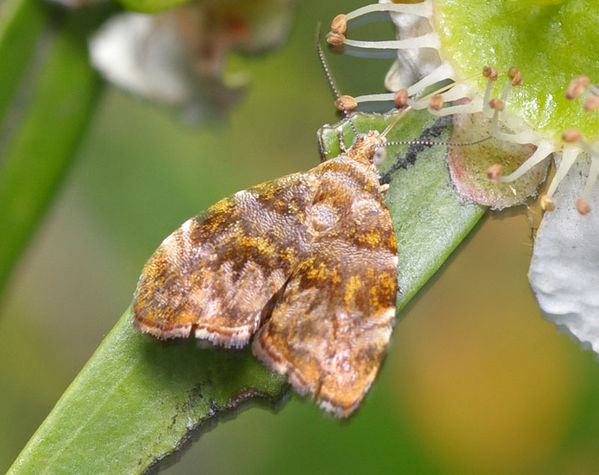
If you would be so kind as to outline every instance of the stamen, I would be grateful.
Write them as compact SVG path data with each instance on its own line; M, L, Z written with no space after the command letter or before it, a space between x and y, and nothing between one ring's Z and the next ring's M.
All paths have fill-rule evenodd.
M343 34L338 33L331 31L327 33L326 37L325 37L328 44L332 46L341 46L343 45L346 38Z
M402 88L395 93L394 99L394 103L395 107L399 109L407 105L408 99L409 97L407 88Z
M466 98L470 98L471 94L471 88L467 84L461 83L455 83L455 86L445 92L441 93L442 99L443 97L444 102L452 102L457 100Z
M504 102L502 99L496 98L492 98L489 102L489 104L490 108L496 111L503 111L504 109Z
M483 76L488 78L488 80L484 95L483 102L483 111L487 117L491 116L492 112L489 106L493 86L493 82L497 80L498 74L496 69L488 66L484 66L483 71Z
M504 104L506 102L507 98L508 95L512 87L513 87L512 82L508 82L508 84L507 84L502 92L501 96L501 100Z
M430 98L429 103L429 108L434 111L440 111L444 104L443 96L439 94L435 94Z
M551 142L542 140L537 146L537 150L516 170L512 174L500 178L500 182L510 182L516 180L530 170L536 165L548 157L552 153L555 151L555 146Z
M432 32L417 37L409 38L402 40L374 41L364 41L348 39L343 36L342 44L358 48L383 50L388 49L401 49L429 48L440 49L440 39L437 33ZM339 41L335 33L331 32L327 35L327 41L331 44L338 46L338 44L329 42L329 36L336 41Z
M562 154L562 159L558 169L547 191L548 196L552 197L556 190L559 184L567 174L571 167L574 163L582 151L579 146L569 145L565 145Z
M429 108L429 112L434 115L439 117L456 114L471 114L480 112L482 109L482 99L478 96L474 96L473 100L470 99L470 90L469 86L463 83L457 83L452 88L441 94L435 94L441 96L444 103L451 102L462 99L468 99L468 102L451 106L444 107L440 109ZM414 104L414 109L420 109L425 108L420 104Z
M504 110L504 103L501 99L497 98L492 98L488 104L491 110L493 110L492 125L492 134L495 136L499 135L499 116L500 112Z
M578 212L582 215L584 215L588 214L591 210L590 203L586 200L581 198L577 200L576 204L576 208Z
M509 134L498 131L494 134L495 138L499 140L506 141L517 144L526 144L535 143L538 139L533 129L525 129L520 132L515 134Z
M430 18L432 17L432 4L431 0L426 0L422 2L412 4L378 3L365 6L357 9L347 14L346 15L348 21L370 13L379 12L401 13L405 13Z
M347 32L347 17L343 14L339 14L332 19L331 26L331 32L338 34L343 35Z
M569 99L573 99L577 97L582 94L590 83L590 79L587 76L581 75L573 79L570 83L566 91L566 97Z
M466 104L462 104L458 105L445 107L438 111L430 110L430 113L438 117L442 117L450 115L459 114L472 114L477 113L482 111L483 106L481 97L475 97L472 101ZM414 109L418 109L423 107L418 107L414 106Z
M355 110L358 104L355 98L349 95L341 95L337 100L336 98L335 104L336 108L341 111L346 111L350 112Z
M579 142L582 138L581 132L575 129L571 129L564 131L562 134L562 140L565 142L570 143L574 143Z
M591 111L599 107L599 96L595 95L593 95L587 99L584 105L585 110L590 111Z
M434 84L447 79L453 79L453 75L454 73L453 68L449 62L445 61L433 71L408 88L408 95L413 96L417 95L428 87Z
M497 80L498 74L497 69L492 67L486 66L483 67L483 73L482 71L483 76L488 78L491 82Z
M522 81L521 72L518 68L514 67L511 67L508 71L508 77L510 78L512 87L513 86L518 86L522 84Z
M377 94L372 94L357 96L353 99L359 104L371 102L389 102L395 100L396 94L394 93L381 93Z

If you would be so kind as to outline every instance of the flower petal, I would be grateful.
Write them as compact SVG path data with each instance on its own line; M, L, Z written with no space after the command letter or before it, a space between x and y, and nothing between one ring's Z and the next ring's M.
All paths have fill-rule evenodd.
M556 194L556 209L550 213L546 213L537 234L529 274L530 283L545 317L585 344L590 345L595 352L599 353L599 192L596 188L589 199L592 211L586 215L580 215L575 208L576 199L581 196L589 167L589 159L582 157L572 166L570 172L562 182Z
M126 13L111 17L90 40L90 54L92 63L108 80L129 91L155 101L171 105L178 105L183 103L193 95L193 89L190 71L186 67L185 51L171 18L167 16L160 17L162 21L157 21L155 16L135 13Z

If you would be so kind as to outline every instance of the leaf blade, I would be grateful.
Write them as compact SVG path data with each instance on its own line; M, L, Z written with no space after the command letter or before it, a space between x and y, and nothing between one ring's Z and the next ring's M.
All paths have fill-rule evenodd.
M12 85L13 97L2 97L6 106L0 145L3 157L0 174L0 227L3 233L3 244L0 248L0 289L4 286L13 267L44 213L66 172L76 155L74 151L90 119L98 99L101 84L96 73L88 63L85 38L89 25L94 25L102 13L94 13L85 18L80 14L69 14L64 19L64 27L54 34L46 25L39 25L34 39L29 38L31 43L36 43L35 51L25 51L29 56L27 65L14 65L14 72L20 82L28 85L26 101L21 100L16 82ZM38 15L39 11L34 8L12 17L15 22L36 23L29 17ZM17 24L4 27L3 32L24 31ZM0 41L0 51L5 47L9 38L3 37Z

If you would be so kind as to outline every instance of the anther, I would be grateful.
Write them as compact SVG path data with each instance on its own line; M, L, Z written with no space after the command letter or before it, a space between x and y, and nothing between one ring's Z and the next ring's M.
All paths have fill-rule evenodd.
M395 94L394 99L394 103L395 107L399 109L407 105L408 99L408 93L407 88L403 88L398 90Z
M599 107L599 96L593 95L587 99L584 105L585 110L590 111L591 111Z
M492 67L487 66L483 66L483 76L488 78L489 80L493 81L497 80L498 74L496 69Z
M338 110L342 111L346 111L350 112L355 110L358 104L355 98L351 96L347 95L342 95L335 101L335 105Z
M510 78L512 86L517 86L522 84L521 72L518 68L514 67L511 67L508 71L508 77Z
M439 94L435 94L430 98L429 105L430 109L437 111L441 110L444 104L444 102L443 97Z
M345 14L339 14L332 19L331 26L331 32L337 34L344 35L347 31L347 18Z
M503 167L499 164L494 164L490 166L489 166L486 171L487 177L491 180L496 180L500 178L503 174Z
M497 98L491 98L489 102L489 106L493 109L499 111L503 111L504 107L504 103L501 99Z
M555 205L554 201L552 197L546 194L545 194L540 197L540 205L543 211L552 211L555 209Z
M564 142L571 143L575 143L580 141L582 137L581 132L575 129L568 129L562 133L562 139Z
M576 204L576 208L578 212L582 215L584 215L588 214L591 210L591 208L589 203L586 199L582 199L582 198L577 200Z
M570 83L566 91L566 97L569 99L573 99L584 93L585 89L590 84L590 80L587 76L581 75L573 79Z
M573 79L573 83L574 82L581 84L586 87L587 86L590 84L590 80L588 76L584 75L580 75Z
M330 31L326 36L326 40L329 45L334 46L339 46L343 45L346 38L343 34L337 33Z

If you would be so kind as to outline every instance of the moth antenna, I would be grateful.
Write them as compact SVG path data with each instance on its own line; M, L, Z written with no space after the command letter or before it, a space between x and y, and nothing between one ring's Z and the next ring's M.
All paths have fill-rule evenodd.
M321 41L320 22L317 23L316 38L317 53L324 73L327 81L332 92L335 97L336 101L345 117L348 121L355 137L359 134L350 116L341 99L341 95L336 85L325 56L321 46Z
M457 146L470 146L479 144L484 142L492 138L492 135L489 135L479 140L468 142L460 142L438 141L421 140L417 139L416 140L396 141L387 142L384 147L399 145L423 145L432 146L436 145Z

